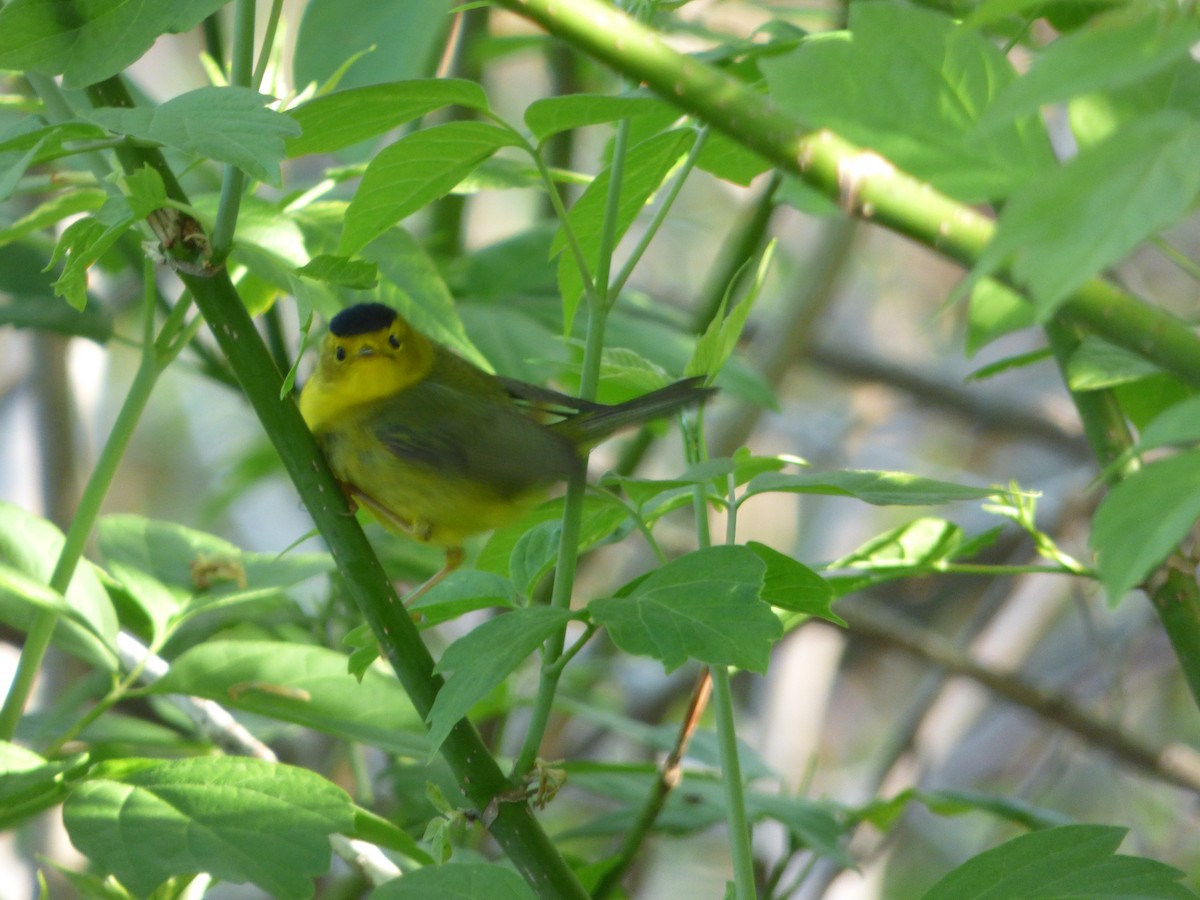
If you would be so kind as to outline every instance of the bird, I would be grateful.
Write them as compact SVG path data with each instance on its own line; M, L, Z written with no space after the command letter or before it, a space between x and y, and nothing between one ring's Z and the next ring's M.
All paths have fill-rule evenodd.
M687 378L623 403L606 405L486 372L412 327L396 310L377 301L348 306L330 319L314 371L300 392L300 411L352 506L366 508L385 528L444 549L445 566L404 601L410 604L463 563L466 538L511 523L549 493L552 487L582 470L586 452L619 429L661 418L704 401L713 391L702 377Z

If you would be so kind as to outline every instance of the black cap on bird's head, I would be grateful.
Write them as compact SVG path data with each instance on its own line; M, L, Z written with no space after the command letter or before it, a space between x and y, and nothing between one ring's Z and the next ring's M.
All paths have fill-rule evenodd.
M330 333L339 338L343 338L380 331L389 328L398 316L397 311L381 303L363 303L346 308L334 316L329 323Z

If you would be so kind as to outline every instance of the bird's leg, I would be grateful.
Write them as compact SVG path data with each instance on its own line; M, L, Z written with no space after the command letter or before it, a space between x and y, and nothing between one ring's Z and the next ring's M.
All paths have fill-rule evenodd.
M352 517L356 514L359 507L358 497L360 496L356 488L348 482L338 480L337 483L343 494L348 506L349 514Z
M404 599L404 605L408 607L459 567L463 562L465 555L463 548L459 547L448 547L445 552L445 562L441 570L436 573Z
M368 494L349 484L343 482L343 487L352 510L362 507L369 511L384 527L420 539L418 530L412 522L396 515Z
M417 522L402 518L396 515L369 495L348 484L342 484L352 507L360 505L365 508L385 527L401 533L421 542L429 542L431 529L427 523ZM404 599L404 606L409 606L460 566L466 556L462 547L446 547L445 554L445 563L441 569Z

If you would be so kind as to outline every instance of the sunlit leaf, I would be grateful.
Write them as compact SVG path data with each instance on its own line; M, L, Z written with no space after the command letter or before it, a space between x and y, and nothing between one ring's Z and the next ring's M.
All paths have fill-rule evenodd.
M697 551L677 559L643 577L625 596L593 600L587 608L597 623L605 627L614 643L626 652L658 658L668 672L675 669L691 658L713 665L736 666L760 672L765 671L771 645L783 634L779 621L761 596L766 565L751 549L739 546L720 546Z
M551 607L533 607L505 613L480 625L446 649L436 667L437 672L451 674L444 686L440 689L428 717L430 746L434 751L440 746L454 725L480 700L539 648L550 635L564 626L573 615L570 611Z
M413 79L415 80L370 85L338 91L321 96L288 110L288 114L300 125L303 132L286 140L287 157L332 152L380 135L436 109L453 104L478 110L487 109L487 99L481 87L474 82L455 79Z
M173 662L170 671L151 687L156 693L180 693L208 698L230 707L386 749L398 754L421 755L426 749L420 719L396 679L369 669L361 680L348 673L346 656L326 648L274 641L209 641L187 650Z
M1096 554L1100 579L1112 604L1119 602L1130 589L1137 585L1178 546L1200 517L1200 450L1193 450L1148 464L1112 488L1100 505L1093 519L1091 545Z
M353 804L342 790L320 776L305 769L236 756L163 761L123 759L103 764L67 798L62 817L73 844L94 862L114 873L121 883L140 896L148 894L169 877L204 871L225 882L254 883L271 896L303 898L313 895L313 878L327 872L332 855L328 835L353 829Z

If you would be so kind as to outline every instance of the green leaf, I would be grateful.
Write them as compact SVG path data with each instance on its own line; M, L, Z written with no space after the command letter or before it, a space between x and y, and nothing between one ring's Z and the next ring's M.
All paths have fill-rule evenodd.
M677 559L641 578L627 595L592 601L587 608L596 623L606 628L614 643L627 652L659 659L669 673L692 657L710 665L734 666L764 673L771 645L783 635L780 622L761 596L766 565L753 550L742 546L717 546L693 552Z
M475 569L458 569L437 583L409 607L413 613L421 613L423 626L432 626L458 617L466 613L480 609L500 607L516 608L512 582L496 574Z
M555 329L547 327L526 312L512 305L475 302L459 302L457 308L465 328L475 345L493 365L498 373L527 383L540 384L551 380L566 362L567 350ZM543 256L536 264L544 270L549 271Z
M906 473L869 470L843 470L831 472L805 472L795 473L769 472L756 476L748 483L742 499L766 492L808 493L852 497L874 505L937 505L956 501L985 499L1005 492L1000 489L975 487L930 479Z
M1114 391L1118 404L1135 429L1144 429L1152 419L1170 407L1196 394L1196 390L1163 371L1130 383L1117 386Z
M483 698L543 644L549 636L566 625L573 615L570 611L551 607L532 607L503 614L482 624L450 645L436 665L435 672L452 673L438 694L427 718L431 751L437 750L456 723L466 715L474 704Z
M1097 510L1092 522L1091 545L1096 554L1100 580L1112 604L1118 603L1130 589L1137 585L1178 546L1192 528L1200 514L1200 450L1193 450L1148 464L1112 488Z
M416 839L388 820L368 810L355 806L355 829L351 837L371 843L383 848L398 852L424 866L434 865L434 859L421 848Z
M622 489L639 508L660 494L696 485L707 485L722 497L728 495L729 479L733 475L734 486L741 486L763 472L776 472L797 460L778 457L761 457L752 455L744 448L735 453L735 457L723 457L705 460L690 466L678 476L668 479L650 479L623 477L616 478Z
M1075 391L1090 391L1110 388L1122 384L1138 381L1152 375L1161 373L1162 369L1145 358L1093 335L1089 335L1084 338L1067 363L1067 378L1069 387Z
M546 502L517 522L494 531L474 562L477 568L508 577L513 550L526 532L540 522L561 521L563 502L560 497ZM629 512L621 503L611 496L589 493L585 498L579 545L582 553L611 536L629 517Z
M817 217L842 217L844 213L838 203L797 177L789 175L783 178L776 195L780 204L786 204L799 211Z
M353 255L393 225L451 190L481 162L502 147L516 144L514 136L502 128L484 122L454 122L415 132L388 146L372 159L346 212L344 228L338 250L342 255Z
M981 811L1033 830L1050 828L1073 824L1069 817L1059 812L1034 805L1017 797L988 794L979 791L943 789L935 791L915 791L915 797L938 815L950 816L973 811Z
M1200 39L1200 20L1151 5L1131 4L1115 14L1098 18L1090 27L1053 41L1037 57L1029 72L1007 85L984 115L980 126L987 128L1007 122L1013 117L1034 113L1041 107L1079 94L1126 85L1151 76L1186 56L1191 46Z
M53 524L12 504L0 502L0 561L7 576L0 584L0 619L18 629L27 630L36 615L43 609L58 606L57 595L48 587L64 542L63 534ZM53 638L68 651L106 670L114 670L118 620L111 601L89 562L79 561L65 596L65 602L72 612L70 617L59 618Z
M478 249L461 261L461 293L474 300L493 301L519 296L553 296L557 290L556 279L545 263L549 255L555 229L550 222L540 222L527 229ZM487 302L470 304L481 310L505 310L503 306ZM523 315L532 318L528 313L521 311Z
M1177 882L1183 873L1156 861L1115 854L1127 829L1094 825L1067 825L1020 836L971 859L941 879L923 896L923 900L1005 900L1018 897L1028 900L1059 900L1063 898L1094 898L1138 900L1180 900L1197 896Z
M247 552L220 538L182 526L133 515L114 515L101 518L97 525L99 547L112 575L122 582L147 616L156 636L162 634L176 616L277 597L281 589L333 570L332 557L322 553L290 553L284 556Z
M619 241L671 170L690 149L696 136L692 129L680 129L653 136L631 147L626 156L613 240ZM568 219L591 273L595 272L602 240L602 233L611 173L610 167L599 174L584 191L570 209ZM559 256L558 283L564 306L564 329L569 332L577 305L584 288L584 281L573 252L568 251ZM551 255L558 254L567 247L566 232L560 227L551 246Z
M956 556L963 541L963 530L952 522L936 518L920 518L890 530L870 540L846 556L830 564L830 568L854 568L866 570L924 569Z
M670 105L655 96L622 96L579 93L534 101L526 110L524 120L534 137L541 143L554 134L592 125L607 123L622 119L650 115L661 117L672 112Z
M603 403L617 404L637 397L670 384L671 379L663 369L633 350L627 348L609 346L602 351L600 365L600 382L596 399Z
M719 178L743 186L749 186L758 175L772 168L772 162L733 138L721 132L710 132L696 160L696 167Z
M63 232L52 254L48 269L65 259L63 271L53 285L55 294L62 297L77 311L84 311L87 299L87 279L88 269L116 244L133 224L132 218L126 217L114 222L101 222L101 215L114 207L111 201L95 216L84 217L70 224Z
M64 4L58 0L15 0L0 8L0 69L29 70L48 75L62 74L64 88L82 88L121 72L144 54L160 34L186 32L223 6L228 0L175 0L169 3L134 3L106 0Z
M539 523L524 533L514 546L509 562L510 578L518 593L523 596L529 596L539 582L557 563L562 533L561 522L552 520Z
M428 750L421 732L421 721L397 680L374 669L366 670L361 682L348 672L346 656L322 647L267 641L210 641L190 648L173 662L168 673L150 688L154 693L177 693L205 697L236 709L307 727L344 739L358 741L403 755L421 756Z
M1126 85L1071 98L1068 110L1072 133L1079 148L1091 147L1110 137L1128 122L1162 111L1173 110L1191 114L1200 107L1200 68L1191 57L1186 55L1150 77Z
M304 898L313 896L312 878L328 871L331 855L328 834L350 832L354 823L353 803L342 790L309 770L247 758L210 757L169 761L121 759L97 767L89 781L78 786L64 805L63 820L73 844L99 866L109 870L135 894L146 895L169 877L204 871L223 881L255 884L271 896Z
M1049 347L1029 352L1001 358L987 365L982 366L969 374L964 380L970 382L982 381L1009 371L1037 364L1053 358L1053 352Z
M308 263L296 270L298 275L338 286L361 290L372 290L378 283L378 265L369 261L328 254L321 254L311 258Z
M0 202L8 200L17 188L21 179L33 164L40 145L28 149L23 155L7 154L0 156Z
M14 151L35 150L31 160L36 163L46 162L69 153L64 147L67 142L101 140L110 136L106 130L90 123L74 120L47 125L41 117L34 116L20 121L0 136L0 153L10 153Z
M622 303L617 305L609 314L606 331L608 345L629 348L671 373L681 373L694 349L696 336L684 323L670 324L657 315L652 315L630 308L631 304ZM717 378L716 384L723 392L772 409L778 407L770 388L753 368L743 363L735 355Z
M814 128L830 128L854 142L879 153L904 170L967 203L1002 199L1040 170L1054 164L1044 127L1035 113L1010 117L999 127L981 135L975 125L1001 89L1017 80L1011 65L992 41L936 12L896 3L861 3L850 6L850 31L812 36L794 52L761 62L773 100Z
M1143 430L1135 448L1139 452L1144 452L1165 446L1189 444L1200 441L1200 396L1194 396L1173 405L1154 418Z
M1146 239L1186 215L1200 193L1200 169L1193 164L1200 155L1200 122L1169 111L1133 122L1100 144L1086 150L1066 165L1034 176L1012 195L1000 216L996 233L977 261L972 277L987 275L1008 264L1012 277L1029 291L1039 319L1045 320L1072 291Z
M303 132L286 140L286 155L290 158L308 154L329 153L378 136L439 108L454 105L482 111L488 108L487 96L478 83L457 79L415 79L407 81L370 85L338 91L321 96L288 110L288 114L300 125Z
M403 16L396 15L395 7L372 0L310 0L303 8L293 60L293 83L302 87L314 82L321 83L336 77L346 87L402 81L426 75L433 71L447 40L447 31L452 21L447 6L439 0L407 0ZM354 60L347 69L346 60Z
M107 197L106 192L96 187L74 190L69 190L55 195L44 201L33 210L0 230L0 247L48 227L66 218L85 212L93 212L102 206Z
M406 872L404 877L394 879L375 889L371 894L372 900L426 900L437 897L446 900L534 900L535 895L525 881L515 872L498 864L465 863L426 867Z
M88 117L115 132L161 143L191 156L208 158L238 167L255 179L278 186L281 182L279 163L284 156L284 139L299 134L299 126L287 115L264 107L273 99L246 88L229 86L200 88L171 99L156 108L107 108L91 110Z
M762 543L751 541L747 545L766 565L762 595L762 599L777 608L817 616L842 626L846 623L832 611L831 604L834 598L832 588L820 575L796 560Z
M780 822L805 846L824 857L828 858L849 869L854 868L855 863L841 846L841 841L847 837L847 830L832 813L828 804L801 797L777 795L755 791L748 793L746 799L747 813L754 822L767 818Z
M396 308L411 325L435 341L490 372L490 364L469 339L459 317L453 296L436 266L419 243L403 228L392 228L372 241L361 253L361 257L378 265L381 281L377 299Z
M1007 334L1036 325L1033 303L1005 285L990 278L982 278L972 288L968 311L968 317L965 347L967 355L972 356L985 345Z
M0 826L7 829L14 827L37 813L61 803L68 792L67 775L80 772L86 758L82 755L50 761L16 744L0 741Z
M754 280L746 296L726 314L729 295L723 297L711 322L697 341L695 349L684 370L684 377L698 375L715 376L724 366L732 354L743 332L749 313L763 286L776 245L773 239L767 246L760 257Z

